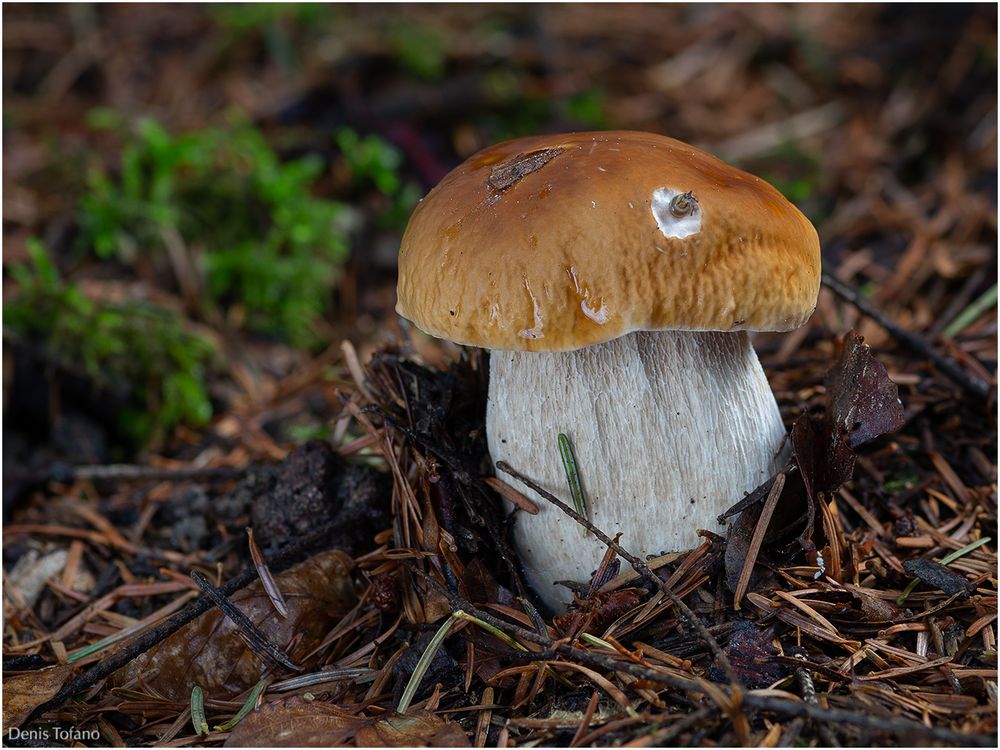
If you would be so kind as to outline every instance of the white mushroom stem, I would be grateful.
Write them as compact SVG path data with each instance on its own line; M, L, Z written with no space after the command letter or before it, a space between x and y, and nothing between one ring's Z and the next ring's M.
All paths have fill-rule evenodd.
M562 431L571 439L592 522L611 536L622 531L621 544L640 557L697 546L697 528L719 530L717 516L770 476L783 463L785 430L773 395L746 332L635 332L596 346L568 352L546 353L495 351L491 356L487 430L491 459L505 461L572 505L556 436ZM568 517L529 490L520 488L542 508L538 516L520 515L515 526L515 540L530 583L551 607L559 609L572 598L568 589L553 583L560 580L587 582L607 549Z

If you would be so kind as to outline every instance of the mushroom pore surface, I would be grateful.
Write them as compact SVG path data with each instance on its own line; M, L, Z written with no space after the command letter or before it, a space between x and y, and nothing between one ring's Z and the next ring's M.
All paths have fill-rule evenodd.
M717 516L769 477L782 464L785 431L774 397L746 332L637 331L588 348L564 352L493 351L491 355L487 431L492 460L504 460L555 495L569 501L567 482L558 447L557 433L566 433L572 442L592 521L610 536L622 531L621 544L639 557L697 546L697 528L719 530ZM513 533L529 582L549 605L558 610L573 599L568 588L553 583L562 579L587 583L606 550L601 542L529 489L521 489L541 507L538 516L519 515Z

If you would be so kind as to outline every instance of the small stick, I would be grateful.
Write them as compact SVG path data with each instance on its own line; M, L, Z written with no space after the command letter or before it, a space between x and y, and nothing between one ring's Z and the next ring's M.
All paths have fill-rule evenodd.
M85 672L66 683L55 696L32 712L32 717L38 717L46 712L58 708L75 695L89 688L116 671L141 654L152 648L211 608L213 603L206 595L193 602L161 624L136 637L132 642L111 654ZM268 561L271 568L276 569L289 564L302 554L323 544L337 523L331 522L320 527L312 534L283 548ZM257 572L252 566L227 582L219 590L228 596L243 588L258 578Z
M226 594L209 581L206 577L196 570L192 570L189 575L192 579L212 601L239 629L242 636L254 652L292 671L298 671L302 668L295 663L278 647L240 610L227 598Z
M775 478L756 524L734 594L734 609L739 610L741 601L747 589L754 565L767 530L775 507L785 484L785 477L784 473L779 473Z
M287 618L288 614L287 605L279 587L267 565L266 561L255 541L252 528L247 526L248 543L252 561L261 581L263 589L268 596L273 607L282 618Z
M553 657L549 650L601 669L624 672L639 678L666 685L676 690L696 692L705 696L709 692L703 680L696 678L684 679L632 662L578 648L563 642L557 642L481 611L457 593L448 589L434 578L411 563L405 563L408 570L417 574L447 598L454 609L463 611L506 632L513 637L536 643L546 648L545 652L515 655L520 659L533 660L548 660ZM972 735L949 729L928 727L916 721L904 718L877 716L840 709L833 709L771 696L743 693L741 700L745 707L767 711L790 718L799 717L819 722L838 723L891 734L925 738L932 741L962 746L995 747L995 739L987 735Z
M792 658L803 663L794 668L794 673L802 692L803 698L806 703L817 706L819 705L811 672L806 665L807 661L806 656L796 648ZM829 747L836 747L840 746L827 724L817 723L817 729L824 744Z
M988 398L991 388L989 384L965 371L954 359L938 352L923 336L898 326L883 313L863 299L850 287L831 275L823 272L822 283L839 297L853 306L886 330L901 344L915 353L931 360L939 370L972 395L981 398Z
M589 521L539 485L514 469L503 460L496 464L498 469L516 478L593 533L601 541L616 552L632 566L634 570L651 582L674 604L714 655L735 689L741 684L727 656L699 618L677 594L639 558L633 555Z

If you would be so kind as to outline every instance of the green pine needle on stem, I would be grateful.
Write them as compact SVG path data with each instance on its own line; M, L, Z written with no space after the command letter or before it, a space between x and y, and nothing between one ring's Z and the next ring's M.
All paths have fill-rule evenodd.
M589 521L590 517L589 508L583 490L574 453L568 436L563 433L558 433L558 440L560 453L570 492L576 512ZM585 536L589 536L589 530L585 530Z
M604 640L587 632L584 632L579 635L579 640L588 644L602 647L617 653L617 651L611 644Z
M132 634L123 631L107 637L85 647L83 647L69 654L66 660L66 664L71 664L100 651Z
M257 701L260 696L268 686L268 680L264 679L257 682L243 705L237 713L228 721L223 724L214 727L215 731L223 732L228 731L233 728L254 709ZM205 728L207 734L207 724Z
M204 703L204 690L199 686L195 685L192 689L190 701L191 719L196 735L200 736L209 734L209 727L206 719Z
M526 648L515 640L492 625L463 611L459 610L454 613L453 617L467 621L476 625L489 632L516 650L523 652L527 652Z
M940 560L940 565L947 565L965 555L973 551L983 545L991 541L991 537L984 537L980 539L954 551ZM902 606L919 582L919 578L914 578L907 586L896 600L897 606Z
M422 679L430 665L436 653L448 635L451 625L459 620L470 622L486 630L517 650L527 652L526 648L506 634L489 624L461 610L456 610L445 620L431 639L420 658L404 690L396 711L401 714L406 712L413 700Z
M447 636L451 625L465 613L459 609L446 619L432 638L421 656L404 690L397 708L399 714L404 714L409 707L423 678L427 671L437 651Z

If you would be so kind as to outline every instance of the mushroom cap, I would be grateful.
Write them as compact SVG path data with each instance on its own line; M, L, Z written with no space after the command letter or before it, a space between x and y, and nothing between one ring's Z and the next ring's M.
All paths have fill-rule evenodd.
M805 216L768 183L680 141L647 132L611 131L538 136L507 141L478 152L446 176L417 206L404 233L400 250L397 311L429 334L464 344L505 350L562 351L593 345L636 330L790 330L803 324L815 308L820 279L820 250L817 232Z

